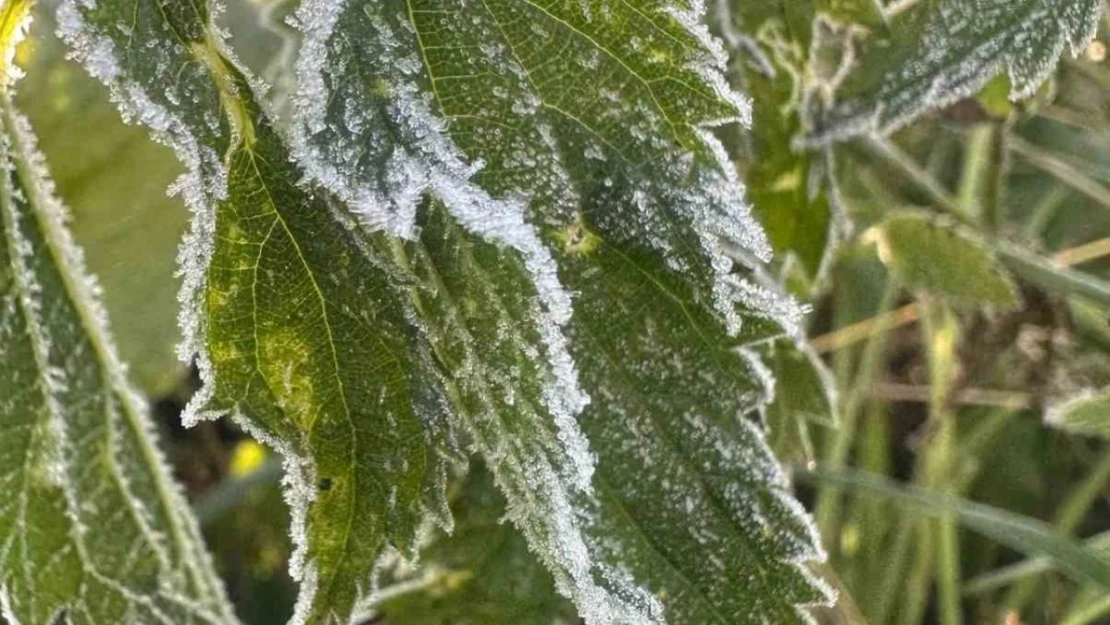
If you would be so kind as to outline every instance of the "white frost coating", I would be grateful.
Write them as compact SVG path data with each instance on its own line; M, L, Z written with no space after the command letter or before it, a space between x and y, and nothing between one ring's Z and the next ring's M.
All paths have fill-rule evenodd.
M442 201L452 216L468 231L519 252L532 276L543 309L542 318L538 319L552 380L545 388L543 401L555 420L573 470L576 487L589 491L594 461L575 418L590 401L579 385L577 371L561 329L573 315L571 296L559 282L556 262L526 218L524 202L496 199L470 180L483 164L467 164L458 148L445 136L445 122L434 115L414 76L420 69L420 61L405 50L384 20L371 16L382 39L376 43L383 50L382 66L398 68L390 83L379 87L389 90L389 121L400 126L412 143L394 145L380 180L358 172L351 164L364 157L365 146L355 141L323 148L311 138L329 126L327 107L331 93L326 85L329 59L328 48L336 23L346 7L346 0L303 2L295 13L294 25L305 35L297 65L299 89L294 99L298 122L293 125L293 152L310 176L348 203L371 229L383 230L402 238L414 239L417 204L429 193ZM345 131L356 134L377 122L371 110L347 111Z
M945 0L925 6L899 7L900 20L902 11L932 11L919 41L900 43L916 46L916 52L885 74L873 91L835 106L826 122L811 135L798 139L799 147L815 147L861 135L887 135L899 129L927 110L947 106L976 92L995 76L1005 71L1012 83L1010 98L1015 101L1031 97L1051 74L1065 49L1076 58L1097 33L1101 0ZM1008 28L998 29L998 23L1008 23Z
M407 24L395 28L377 13L385 10L372 4L348 5L347 0L302 1L292 24L306 35L297 64L299 91L295 99L294 154L312 178L354 207L367 227L414 239L417 204L426 194L437 198L466 230L520 252L535 281L545 313L540 323L549 363L558 375L544 398L562 433L572 433L572 443L562 437L583 481L588 483L588 452L574 419L585 402L560 328L570 319L570 299L557 279L556 264L525 217L533 188L518 188L519 197L495 198L475 183L483 163L470 164L447 136L446 122L432 112L432 102L419 83L425 62L398 37L414 37ZM744 199L744 190L724 149L709 128L728 122L750 122L750 105L726 85L726 53L703 26L704 2L694 1L688 10L666 9L708 52L683 68L692 71L737 114L708 122L696 132L710 157L697 161L679 154L641 172L625 172L633 182L629 202L644 218L628 227L663 250L674 269L683 270L692 258L674 252L682 227L662 236L654 230L674 216L691 227L713 270L712 303L733 334L742 331L738 302L780 322L795 335L804 309L770 290L735 276L733 261L723 248L728 241L744 247L754 266L770 258L771 247ZM544 460L523 458L517 450L494 448L491 463L506 463L508 471L493 472L510 502L508 514L555 576L560 591L575 599L588 623L662 623L662 605L619 571L603 571L584 539L580 505L552 465ZM657 110L623 110L619 92L608 96L613 115L625 115L636 121L628 126L635 143L654 153L665 145L657 130L666 123ZM532 122L556 155L560 146L538 112L544 104L530 89L510 102L512 113ZM350 41L335 31L353 17L370 23L373 35L362 34L357 42L373 66L368 77L351 71L350 64L363 62L343 46ZM563 168L522 151L500 167L539 170L538 177L566 181L559 190L569 196L575 193ZM528 73L505 55L504 45L491 41L478 47L484 56L510 68L524 84ZM584 157L605 163L619 161L615 146L602 142L584 146ZM523 475L532 493L525 496L506 474ZM581 66L596 70L600 59L587 56ZM508 96L495 87L489 96L500 99ZM608 589L595 582L599 574L612 585ZM539 24L532 27L537 36L545 36Z
M204 289L206 272L212 254L215 223L215 206L227 194L227 171L220 155L202 143L183 119L155 101L140 84L123 75L111 40L88 26L80 11L95 8L95 0L64 0L57 11L58 33L71 49L71 56L81 63L91 75L109 87L111 97L126 122L147 126L157 141L171 148L187 170L170 188L170 194L180 194L192 214L190 228L179 249L178 260L183 281L179 297L181 307L178 318L183 338L177 350L179 359L188 364L196 354L203 385L183 415L186 424L195 423L200 416L195 414L196 408L203 405L212 393L212 375L203 347L203 317L199 309L199 301Z
M225 596L212 571L212 564L201 543L199 528L178 485L171 479L167 462L156 444L145 401L127 380L127 368L118 356L95 278L87 272L83 252L74 242L68 228L69 213L56 198L53 185L29 123L13 107L6 85L0 94L4 130L2 155L5 178L1 191L10 195L2 221L10 243L12 266L30 338L42 376L48 419L44 432L52 442L50 457L36 459L63 493L72 527L70 540L87 575L117 592L125 601L170 624L173 619L163 614L151 595L141 595L127 586L126 571L101 571L92 536L84 522L88 508L97 504L86 500L74 477L81 472L70 465L75 455L71 426L86 425L75 421L61 401L69 392L69 378L83 372L65 370L55 349L71 350L66 358L94 358L106 388L121 404L109 399L104 423L109 442L107 463L115 487L124 496L134 528L157 561L165 584L158 596L206 623L235 623ZM54 346L45 317L70 312L60 301L72 306L73 318L56 319L52 322L74 323L79 336L87 337L92 353L83 352L75 345ZM122 464L137 461L158 493L158 502L144 501L133 492L130 478ZM32 267L48 258L57 267L65 292L46 295ZM28 212L22 219L37 228L49 253L35 252L19 226L21 209ZM141 458L121 458L119 429L131 431ZM5 618L15 623L9 591L0 590ZM157 528L149 505L161 507L169 527ZM190 588L210 603L206 606L183 594ZM82 606L88 599L83 596L72 598ZM47 297L55 299L47 310L43 303Z

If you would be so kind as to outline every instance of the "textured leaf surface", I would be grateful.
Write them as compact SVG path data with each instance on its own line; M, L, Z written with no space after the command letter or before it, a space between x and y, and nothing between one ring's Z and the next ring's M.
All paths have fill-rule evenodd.
M403 581L391 588L401 589L408 584L416 585L418 590L398 594L392 598L381 601L379 611L387 620L405 625L441 625L448 622L457 625L574 625L580 622L572 604L556 592L551 575L529 550L524 538L510 525L503 522L505 503L488 472L476 466L460 487L451 507L455 520L455 529L451 535L437 539L421 551L421 571L415 579Z
M158 451L143 399L130 387L107 330L94 281L84 272L82 255L66 230L67 213L56 200L28 123L14 108L8 78L0 88L0 158L3 174L0 184L0 421L0 485L4 494L0 509L0 613L12 624L49 625L60 621L76 624L232 624L236 621L209 564L196 524ZM7 51L27 3L7 2L0 6L0 26Z
M509 513L589 622L658 620L656 600L670 623L795 621L795 606L823 598L797 564L820 555L803 513L792 500L758 429L738 420L767 399L761 367L731 348L742 341L782 332L775 324L797 321L791 305L736 278L718 246L725 240L740 243L755 257L766 257L767 247L707 126L746 117L746 107L723 87L720 51L703 36L695 6L640 3L506 2L418 2L372 5L342 2L304 3L297 15L307 39L300 58L298 154L316 179L348 201L367 228L420 239L438 276L425 278L458 303L455 314L482 348L478 365L459 368L471 416L500 407L503 432L515 433L513 446L491 446L479 419L478 444L509 500ZM590 400L577 417L597 458L593 494L565 476L583 465L579 446L546 443L552 422L564 433L576 431L567 417L579 384ZM502 386L505 359L491 358L486 344L504 347L508 362L521 361L555 384L554 393L533 384ZM465 257L455 244L435 245L445 226L430 229L419 199L431 195L437 222L459 230L445 239L470 240ZM523 335L483 339L506 308ZM523 408L498 398L513 387ZM514 300L522 290L535 292L535 304ZM656 599L632 601L642 584ZM575 293L572 316L563 309L566 292ZM564 334L572 368L561 367ZM568 503L587 513L581 529ZM753 593L731 592L758 577ZM442 317L426 317L429 328L446 327ZM531 444L551 451L539 456L525 453ZM707 575L705 553L719 554Z
M186 421L228 414L285 455L296 550L293 573L303 581L297 620L344 623L357 601L370 591L372 569L389 543L409 550L425 505L440 507L443 467L431 433L443 410L427 350L419 346L398 291L392 291L384 273L331 210L328 197L296 185L304 176L290 164L287 151L253 101L249 85L226 59L204 16L191 6L174 5L176 12L155 1L64 5L60 13L63 32L94 74L106 79L126 111L153 128L159 138L171 144L190 169L180 186L194 213L193 230L183 250L186 356L196 350L206 384L187 409ZM177 67L180 80L168 91L162 91L162 70ZM116 27L122 18L133 28L125 33ZM177 39L162 38L166 31L177 32Z
M1102 8L1101 0L941 0L915 3L891 16L889 26L860 42L857 63L835 94L835 102L827 112L818 110L808 142L823 142L866 133L886 134L902 126L929 109L946 106L981 89L993 76L1005 72L1012 83L1011 99L1029 98L1049 75L1065 50L1076 56L1093 37Z
M908 286L945 295L958 303L991 305L1009 307L1017 303L1015 286L1005 269L997 262L992 253L983 243L972 238L970 234L958 230L954 225L912 213L894 213L880 226L881 232L877 233L880 255L894 274Z
M370 590L370 571L387 541L406 548L423 505L436 495L439 424L445 415L461 441L482 455L507 501L507 514L589 623L803 622L796 606L827 599L801 563L822 557L805 514L791 496L758 427L742 419L766 402L771 381L755 357L734 347L793 330L801 311L769 290L743 279L721 249L727 241L764 260L769 250L710 125L744 119L746 107L724 85L721 52L698 24L700 3L451 2L304 2L296 16L304 34L293 152L312 180L304 178L249 97L250 90L195 6L143 1L73 1L62 6L62 29L92 72L112 85L124 108L174 146L191 171L180 187L196 215L186 255L186 356L197 350L209 384L191 408L194 416L230 412L290 457L295 536L301 543L303 589L296 622L345 622Z

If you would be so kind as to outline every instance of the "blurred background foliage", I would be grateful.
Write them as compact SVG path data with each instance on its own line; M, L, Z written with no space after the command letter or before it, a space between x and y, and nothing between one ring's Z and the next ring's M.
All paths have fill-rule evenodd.
M870 0L740 0L715 27L733 50L733 80L754 102L754 129L729 137L752 201L779 254L772 269L795 296L812 304L809 354L765 346L771 369L796 392L780 395L764 416L777 454L793 472L823 535L831 560L817 572L842 591L839 605L815 614L826 623L1085 625L1110 622L1110 183L1110 20L1104 19L1099 37L1077 59L1065 58L1052 78L1030 100L1011 104L1005 77L996 78L977 94L921 118L887 139L856 139L826 149L794 150L791 141L807 128L806 109L829 95L859 32L818 16L818 9L875 29L881 16ZM175 251L189 215L165 190L182 170L170 152L120 120L105 91L65 57L44 7L17 59L28 72L18 91L73 218L72 227L101 283L120 348L138 384L148 393L240 616L249 624L284 623L292 611L296 588L285 572L290 550L278 461L227 423L205 423L185 432L176 417L197 383L177 359ZM450 538L429 534L418 566L397 561L384 568L378 601L366 607L366 621L403 625L525 625L578 622L517 534L501 521L504 503L480 466L450 488L457 529ZM289 64L296 42L283 22L289 2L230 0L222 20L243 60L274 87L269 95L280 113L289 89ZM800 358L822 359L831 379L818 377Z

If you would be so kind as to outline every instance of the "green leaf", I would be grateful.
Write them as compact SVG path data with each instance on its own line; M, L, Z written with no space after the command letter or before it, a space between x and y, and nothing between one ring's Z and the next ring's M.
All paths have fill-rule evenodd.
M813 461L814 455L809 429L810 423L835 428L837 421L835 382L822 361L812 350L789 339L779 339L753 347L753 351L758 352L776 380L776 392L772 400L763 410L769 442L777 457L798 461Z
M123 360L129 363L132 378L148 395L159 398L180 382L185 372L173 349L180 340L177 319L176 253L189 216L180 200L167 197L166 188L183 170L171 151L150 141L145 130L123 124L103 87L87 76L77 64L64 58L65 48L53 34L55 23L47 10L38 11L25 50L30 59L21 63L27 75L16 94L17 105L26 112L38 136L40 148L52 166L58 194L74 216L70 226L77 243L83 247L90 270L101 280L104 304L110 316L128 321L117 325L114 333Z
M850 489L885 499L896 505L911 509L917 513L936 518L954 515L967 527L1004 545L1031 556L1045 556L1051 559L1061 571L1077 581L1096 583L1103 588L1110 588L1110 560L1102 553L1061 534L1049 524L998 508L966 500L943 493L902 485L879 476L861 472L833 472L819 471L799 474L808 479L820 484Z
M85 271L83 257L65 225L69 215L57 201L28 122L13 106L8 66L2 68L5 77L0 88L0 255L0 343L5 351L0 363L0 480L4 495L0 508L0 613L13 624L48 625L61 621L81 625L104 623L229 625L237 622L210 565L197 525L158 448L144 399L129 385L109 333L95 282ZM0 27L5 63L24 24L28 2L14 1L0 4Z
M329 196L297 185L304 176L290 164L287 149L252 100L250 86L233 66L196 7L120 1L65 5L60 10L61 31L93 74L105 80L124 110L156 130L156 137L172 145L190 170L179 185L195 216L183 250L186 356L196 351L205 385L186 409L185 423L226 414L284 454L296 547L292 573L303 582L296 621L344 622L371 586L371 571L389 544L409 552L427 510L442 518L443 456L439 445L444 402L432 354L412 325L403 293L334 211ZM161 88L161 68L183 67L170 92ZM115 27L122 17L131 26L126 32ZM161 37L169 29L178 35L171 41Z
M753 131L751 136L750 159L745 175L756 216L765 229L776 255L793 255L807 281L811 283L821 276L832 251L836 225L834 210L836 189L830 178L831 155L785 149L802 128L799 112L803 102L811 96L805 77L811 74L822 48L810 45L810 25L821 29L824 23L813 12L804 10L805 3L790 4L790 11L779 3L739 2L734 9L737 32L731 36L741 53L739 72L753 103ZM746 47L740 45L742 35L751 41Z
M573 605L556 593L551 575L529 550L526 541L511 525L504 523L505 500L495 486L491 474L479 465L473 468L456 495L451 507L456 523L452 534L435 540L421 551L420 568L412 578L402 578L380 590L382 597L376 610L390 622L406 625L538 625L575 624L579 622Z
M424 508L437 506L441 424L484 458L507 501L507 514L588 623L806 622L798 606L828 600L827 591L807 574L803 563L823 557L811 526L749 414L761 407L770 391L761 363L735 346L796 330L800 309L732 264L723 249L738 244L753 259L767 258L768 245L752 220L726 155L709 127L746 116L741 100L724 87L721 54L685 6L629 2L596 13L586 4L512 1L379 3L305 2L296 15L304 33L293 150L309 182L250 98L251 90L196 7L103 0L62 4L61 29L91 72L107 81L124 108L173 146L191 171L180 187L196 216L184 256L186 349L198 352L207 387L190 406L189 419L228 412L288 456L303 588L295 623L348 621L370 590L371 570L388 542L408 549ZM603 77L599 84L567 79L573 71ZM178 68L168 92L162 71ZM566 61L544 63L558 49Z
M836 91L834 104L827 110L814 110L806 143L825 143L863 134L889 134L930 109L946 106L977 92L995 76L1005 71L1011 82L1010 99L1029 98L1052 71L1066 48L1074 57L1093 39L1102 9L1102 0L938 0L912 3L889 16L889 31L878 31L860 41L856 65Z
M764 618L787 623L802 618L793 607L825 598L797 563L821 556L811 531L756 428L737 419L766 401L762 368L731 349L737 343L782 332L777 323L791 324L796 309L766 290L737 279L719 247L731 239L763 259L767 251L708 126L745 117L745 109L721 84L720 65L696 20L675 7L636 2L596 7L584 3L493 1L481 2L417 2L364 6L334 2L303 3L296 16L306 37L299 65L297 154L314 178L345 199L369 228L421 239L439 276L422 278L461 303L454 313L476 338L487 334L499 306L485 292L512 294L498 286L510 269L522 284L534 283L539 315L516 315L518 328L538 322L538 350L530 331L507 346L506 358L528 362L530 352L562 359L562 338L543 334L564 326L572 366L553 369L561 394L576 387L575 369L590 400L577 418L597 457L596 504L585 501L588 560L566 559L566 510L549 502L581 500L574 483L545 495L550 479L537 480L529 456L494 448L479 431L478 444L509 501L510 514L588 620L657 619L651 603L619 601L642 593L621 580L629 574L662 602L669 622L719 622ZM477 254L463 272L453 245L437 253L429 228L414 200L430 194L443 224L454 221L477 249L500 243L502 252ZM530 403L528 419L509 423L520 444L545 444L551 426L567 416L526 385L517 401ZM482 367L461 369L468 386L497 382L505 365L484 352ZM728 591L755 574L761 578L750 595ZM576 294L569 320L562 307L566 291ZM583 465L573 451L552 466ZM441 328L448 312L434 312L429 328Z
M968 305L990 305L1002 307L1011 307L1017 304L1015 287L1007 272L998 263L989 249L970 234L939 218L933 218L915 213L904 211L891 214L878 228L875 235L881 257L898 279L911 288L927 290L949 297L953 302Z
M1075 434L1095 436L1103 438L1110 438L1110 391L1104 389L1096 392L1087 392L1052 406L1046 412L1045 421L1052 426Z
M193 418L232 414L260 439L283 451L292 474L294 506L313 504L307 513L308 535L305 585L317 585L309 618L326 622L333 611L342 621L368 585L370 569L389 543L409 553L426 504L437 507L444 475L434 434L444 406L433 361L408 319L410 314L382 269L332 214L326 195L310 195L296 185L301 175L289 165L284 146L252 106L245 106L254 122L249 137L230 154L228 198L217 206L214 248L206 278L203 306L210 385L190 406Z

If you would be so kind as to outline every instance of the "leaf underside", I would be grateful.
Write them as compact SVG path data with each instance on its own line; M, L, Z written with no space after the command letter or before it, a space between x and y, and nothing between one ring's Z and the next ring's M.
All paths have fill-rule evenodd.
M945 296L957 304L984 304L1005 308L1013 307L1017 302L1016 287L1012 279L985 244L950 223L924 215L908 212L893 212L881 225L880 254L894 275L909 287L928 291Z
M507 501L506 513L589 623L802 623L799 606L827 601L827 591L805 572L804 563L822 557L816 536L750 415L767 401L772 382L753 352L735 348L793 331L799 310L723 256L723 243L739 244L753 260L769 251L710 126L746 117L744 105L723 86L719 59L697 25L696 3L511 1L305 2L296 15L305 37L290 150L252 98L252 80L242 74L196 4L165 5L154 0L63 3L60 30L91 72L109 84L126 115L151 127L191 169L179 187L195 216L184 254L186 355L198 353L206 386L190 406L189 419L228 414L286 455L302 592L295 622L345 622L371 591L371 570L391 546L410 553L423 518L445 516L441 482L458 446L480 454Z
M158 450L144 401L129 385L110 338L92 279L85 273L81 253L72 242L65 223L69 216L56 199L29 125L13 105L9 78L0 85L0 342L0 490L0 613L10 624L49 625L62 621L76 625L115 624L211 625L236 623L205 553L199 531ZM20 3L3 4L3 34L11 37L13 20L22 18Z
M941 0L933 2L919 2L891 17L888 25L862 38L853 69L836 90L834 101L827 109L815 108L805 143L820 144L868 133L889 134L930 109L946 106L981 89L992 77L1005 72L1011 81L1011 99L1029 98L1048 77L1065 51L1076 56L1093 38L1102 8L1101 0Z

